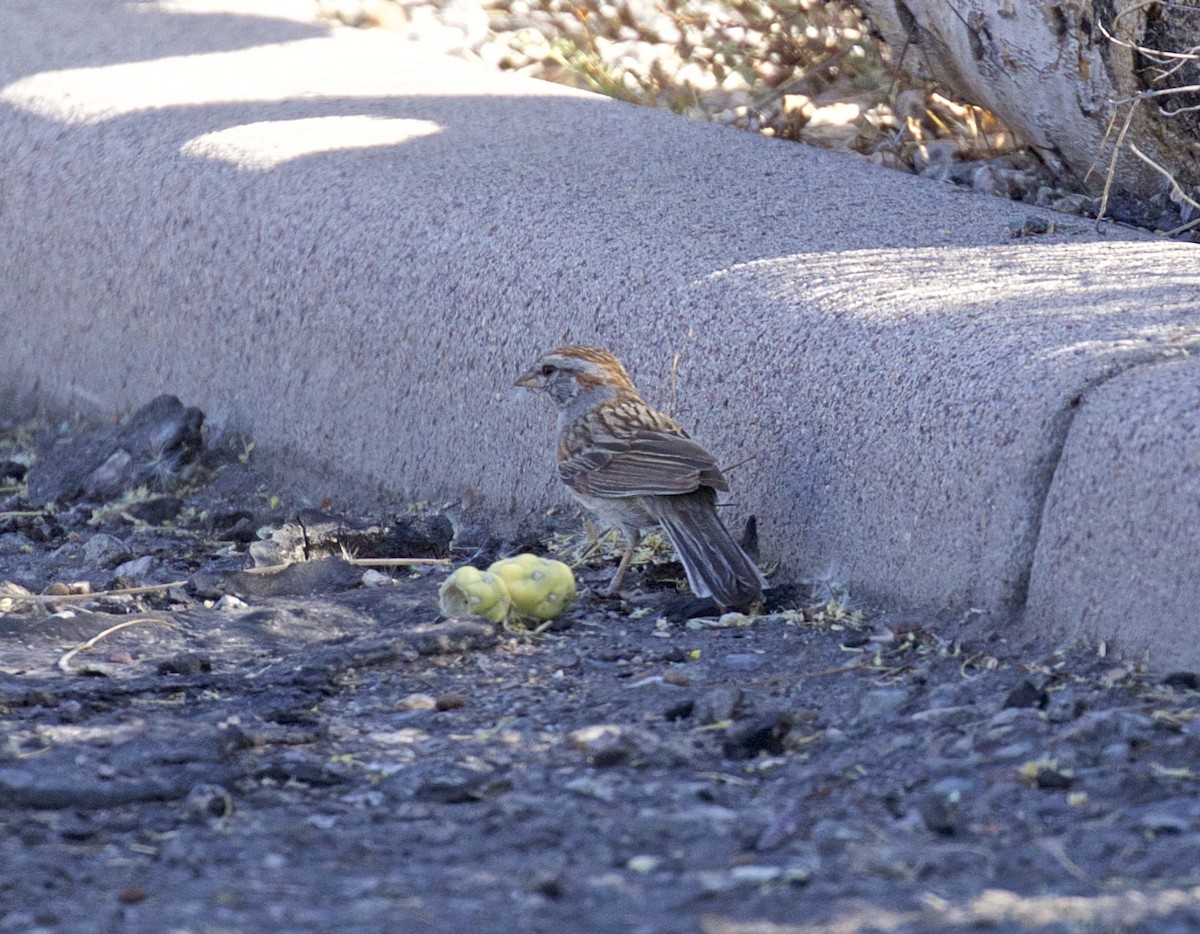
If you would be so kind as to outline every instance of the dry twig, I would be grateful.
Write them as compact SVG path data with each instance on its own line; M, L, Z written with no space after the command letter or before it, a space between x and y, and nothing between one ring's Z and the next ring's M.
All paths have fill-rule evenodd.
M138 617L133 619L123 621L102 631L95 636L76 646L64 654L58 661L57 665L63 671L69 673L71 660L78 654L93 647L102 639L125 628L144 623L150 623L164 625L173 629L177 628L174 623L167 620L151 617Z
M435 565L449 565L453 559L447 558L355 558L343 556L342 560L354 566L365 567L401 567ZM280 572L304 562L286 562L279 564L245 569L244 574L267 575Z
M136 595L167 590L173 588L185 586L188 582L186 579L168 583L115 589L85 593L56 595L46 594L33 594L27 595L3 594L4 599L19 602L37 603L42 604L64 602L83 602L111 596Z
M1139 150L1136 145L1131 143L1129 148L1134 155L1141 159L1165 177L1171 185L1171 192L1173 199L1184 201L1193 208L1200 212L1200 203L1186 194L1186 193L1167 169ZM1200 216L1198 218L1168 232L1167 236L1174 236L1200 225Z
M346 558L346 562L356 566L367 567L386 567L397 566L402 567L432 565L445 565L450 564L452 559L448 558Z

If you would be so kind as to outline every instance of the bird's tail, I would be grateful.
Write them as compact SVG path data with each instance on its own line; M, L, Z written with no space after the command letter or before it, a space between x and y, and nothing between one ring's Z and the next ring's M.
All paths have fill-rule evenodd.
M652 516L666 531L686 572L690 588L697 597L710 597L723 607L744 607L759 598L766 583L755 563L731 536L716 512L716 491L708 487L702 487L691 493L681 495L644 497L643 502Z

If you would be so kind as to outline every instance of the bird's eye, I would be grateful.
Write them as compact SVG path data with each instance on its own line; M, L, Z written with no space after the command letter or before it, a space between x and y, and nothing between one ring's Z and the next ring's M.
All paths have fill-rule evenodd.
M543 377L551 377L556 371L556 367L550 364L546 364L541 367L540 372Z

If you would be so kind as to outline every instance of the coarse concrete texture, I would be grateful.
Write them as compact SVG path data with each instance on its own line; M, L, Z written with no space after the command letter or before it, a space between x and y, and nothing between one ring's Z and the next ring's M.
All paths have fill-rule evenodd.
M1091 519L1062 469L1046 500L1082 401L1122 373L1129 379L1200 338L1200 272L1195 248L1061 218L1053 235L1011 238L1029 208L872 167L857 159L690 121L444 57L385 33L336 29L303 20L308 4L11 0L0 6L0 330L6 353L0 409L21 399L112 414L171 391L218 423L251 432L261 453L312 498L368 488L395 502L463 497L510 520L563 499L552 474L552 414L511 381L538 352L567 340L603 344L623 356L647 398L675 412L732 470L731 520L758 514L764 553L784 574L837 579L862 596L1006 621L1021 615L1037 553L1038 625L1101 636L1136 625L1186 628L1200 592L1200 540L1182 541L1172 568L1137 536L1097 543L1122 567L1138 567L1175 596L1132 622L1118 609L1148 590L1145 578L1081 576L1088 549L1038 548L1043 529ZM1171 433L1161 425L1162 441L1128 452L1112 494L1172 477ZM1200 664L1200 643L1164 646L1165 665ZM1102 461L1069 471L1097 484L1089 499L1105 499ZM1118 433L1139 411L1096 407ZM1200 502L1178 500L1180 526L1200 524Z
M1045 501L1079 399L1120 372L1146 366L1194 345L1200 317L1200 271L1168 272L1163 267L1188 255L1164 244L1080 241L1025 246L935 247L814 254L752 263L711 278L695 295L694 310L735 307L739 296L754 295L761 318L792 325L753 339L747 348L755 364L744 379L755 399L774 399L761 419L736 420L714 432L757 458L734 477L777 484L773 490L751 485L757 498L746 507L770 516L804 571L856 584L861 591L915 605L938 603L953 612L1020 610L1024 604ZM721 365L696 359L705 372L693 382L709 387L708 406L720 406L737 388L714 386ZM1128 541L1122 557L1128 562L1140 561L1141 543ZM1182 553L1180 567L1197 567L1195 554Z
M1048 497L1030 582L1027 616L1035 626L1063 628L1063 621L1077 622L1092 635L1110 640L1125 653L1145 651L1160 659L1195 658L1200 625L1196 586L1197 510L1200 505L1200 359L1183 356L1125 372L1099 386L1080 400Z

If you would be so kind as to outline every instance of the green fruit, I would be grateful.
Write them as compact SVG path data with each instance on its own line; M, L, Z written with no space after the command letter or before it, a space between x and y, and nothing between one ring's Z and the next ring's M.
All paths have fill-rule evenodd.
M503 580L511 596L513 615L539 620L549 620L556 616L576 598L576 586L571 568L561 562L527 553L495 562L487 569L490 573Z
M439 591L441 613L448 616L477 615L498 623L505 619L510 609L511 598L504 581L495 575L470 566L462 566L454 571L442 585Z

